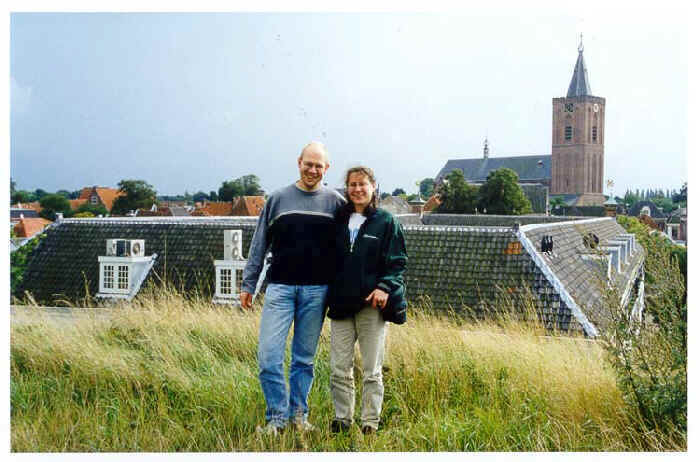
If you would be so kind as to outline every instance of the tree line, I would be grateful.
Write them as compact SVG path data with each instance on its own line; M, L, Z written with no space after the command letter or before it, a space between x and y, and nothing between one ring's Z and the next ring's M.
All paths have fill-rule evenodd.
M212 191L208 194L200 191L191 196L186 190L184 196L158 196L155 188L144 180L127 179L121 180L118 184L118 189L123 193L113 201L111 212L106 209L102 204L96 205L86 202L73 211L68 200L79 198L81 190L73 191L61 190L51 193L41 189L30 191L16 189L16 182L11 179L10 186L10 192L11 204L26 203L38 201L42 209L39 215L44 218L54 221L58 213L62 213L64 217L87 217L103 215L126 215L131 211L138 209L150 209L155 203L156 207L162 201L177 201L182 200L188 203L207 200L228 202L239 196L265 195L264 190L260 187L259 178L255 175L246 175L232 180L224 181L217 191Z

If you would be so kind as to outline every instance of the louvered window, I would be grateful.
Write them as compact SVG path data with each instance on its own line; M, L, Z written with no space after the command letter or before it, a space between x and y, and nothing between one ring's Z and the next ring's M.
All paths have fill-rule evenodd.
M597 142L597 126L593 126L592 129L592 140L593 142Z
M565 140L568 141L572 140L573 134L573 127L571 126L566 126L565 129Z

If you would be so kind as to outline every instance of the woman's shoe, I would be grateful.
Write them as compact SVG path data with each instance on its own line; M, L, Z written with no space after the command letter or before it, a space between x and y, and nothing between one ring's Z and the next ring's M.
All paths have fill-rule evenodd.
M330 426L331 433L333 433L348 432L350 429L350 425L342 421L334 419L331 423L331 428Z

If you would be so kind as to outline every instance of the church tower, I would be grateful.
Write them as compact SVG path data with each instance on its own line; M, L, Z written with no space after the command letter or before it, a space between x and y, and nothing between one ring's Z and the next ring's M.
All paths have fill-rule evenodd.
M552 153L551 173L552 177L551 194L576 194L580 197L575 205L602 205L605 199L603 195L605 122L605 98L593 96L591 91L583 55L583 45L581 41L578 50L578 57L566 97L553 98Z

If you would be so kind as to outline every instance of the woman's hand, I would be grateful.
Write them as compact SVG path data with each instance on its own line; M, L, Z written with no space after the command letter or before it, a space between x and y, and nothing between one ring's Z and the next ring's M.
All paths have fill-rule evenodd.
M370 303L373 308L385 309L388 297L388 293L382 290L377 288L364 300Z

